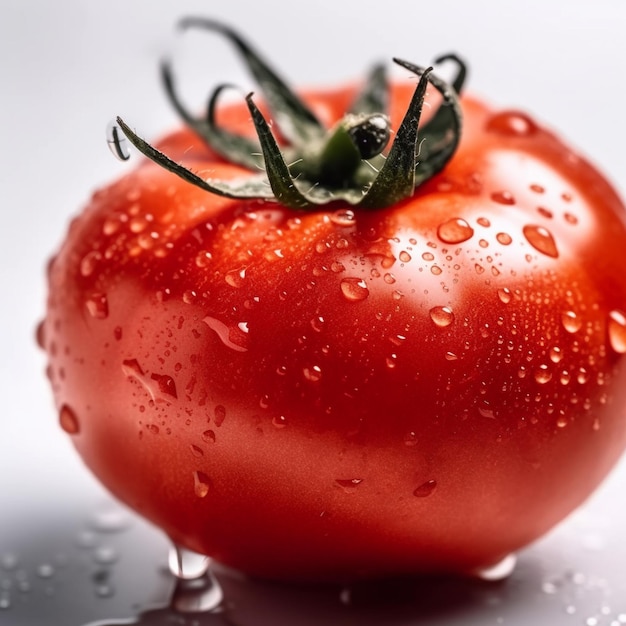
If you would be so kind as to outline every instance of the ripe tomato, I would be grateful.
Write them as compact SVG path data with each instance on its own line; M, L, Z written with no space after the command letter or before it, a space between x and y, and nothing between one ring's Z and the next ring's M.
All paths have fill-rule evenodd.
M213 195L146 159L119 181L97 192L74 223L49 269L49 302L39 339L49 355L49 372L62 424L88 466L115 495L160 527L177 543L249 573L282 579L333 580L419 572L466 572L490 565L535 540L580 504L614 466L626 443L626 279L622 259L626 243L624 208L614 191L591 164L523 112L495 110L472 96L460 99L465 130L455 155L440 171L409 194L382 208L363 208L345 199L302 209L283 202ZM237 180L248 173L243 163L231 164L186 128L160 141L158 150L210 180ZM305 95L306 107L327 127L339 122L359 90L352 85ZM225 137L250 138L250 108L242 104L213 110ZM394 82L389 89L390 126L397 129L416 87L414 82Z

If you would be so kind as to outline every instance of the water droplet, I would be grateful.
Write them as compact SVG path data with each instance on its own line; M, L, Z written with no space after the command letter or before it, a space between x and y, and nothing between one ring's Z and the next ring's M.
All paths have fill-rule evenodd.
M116 533L127 529L130 525L130 518L121 509L113 508L108 508L97 512L89 522L89 525L94 529L101 533Z
M248 350L247 344L248 340L248 335L237 326L230 327L220 320L213 317L207 316L202 320L210 329L214 331L223 344L234 351L245 352Z
M607 325L608 331L609 342L612 348L616 353L621 354L626 353L626 316L621 310L613 310L609 313L608 326Z
M575 312L571 311L564 311L561 318L563 326L567 332L571 333L575 333L582 327L582 322Z
M205 498L208 494L210 490L210 479L204 472L200 471L193 471L194 491L195 495L199 498Z
M499 204L506 205L515 205L515 199L511 193L507 191L498 191L491 194L491 200Z
M207 267L210 263L212 259L212 255L211 252L205 250L198 253L195 258L195 263L198 268L202 269Z
M53 577L55 573L55 569L50 563L45 563L38 566L36 571L38 576L44 579L48 579Z
M77 416L73 410L68 405L64 404L61 408L59 414L59 422L62 429L67 433L71 435L77 435L80 431L80 424Z
M515 554L510 554L494 565L476 570L473 574L478 578L485 581L499 581L508 578L513 572L517 562L517 558Z
M438 237L443 241L451 244L460 243L469 239L473 236L474 231L470 225L463 218L453 218L439 225L437 231Z
M209 566L209 561L208 557L179 546L176 546L170 549L168 563L170 572L177 578L181 580L192 580L201 578L207 573Z
M1 596L0 597L0 610L5 610L11 608L11 599L9 595L3 595Z
M95 271L98 263L102 257L99 251L92 250L83 257L80 264L80 272L83 277L88 277L92 275Z
M174 379L170 376L165 374L159 374L153 373L150 378L157 383L158 389L161 394L167 395L176 398L178 397L175 383Z
M507 233L501 232L496 234L496 239L500 244L505 245L509 245L512 243L512 239L510 235Z
M209 429L210 430L205 430L202 435L202 438L204 442L211 443L215 443L216 439L216 436L214 431Z
M522 137L531 135L537 132L538 128L535 122L527 115L519 111L509 111L500 112L493 115L489 120L486 127L487 131L500 135L515 137Z
M434 256L431 252L425 252L422 254L422 258L426 261L433 261L435 257Z
M106 132L106 136L107 144L112 154L120 161L127 161L130 157L130 153L128 140L123 132L117 123L112 121L107 125Z
M541 384L545 384L549 382L552 378L552 374L549 370L548 366L544 364L541 364L535 373L535 379L537 383Z
M3 556L0 559L0 566L6 571L13 571L18 567L19 563L19 559L15 554L11 553L1 555Z
M498 290L498 296L501 302L505 304L507 304L511 302L512 296L510 289L506 288L502 288Z
M190 450L193 456L197 458L200 458L204 456L204 452L203 449L198 446L194 444L190 444Z
M361 301L367 298L370 293L364 280L359 278L343 278L340 285L342 293L347 300L352 302Z
M340 209L331 214L330 217L331 222L337 225L342 226L352 226L355 222L355 214L353 210L347 209Z
M588 382L589 378L589 373L584 367L580 367L577 374L577 382L580 384L584 384Z
M437 480L432 479L425 482L420 485L413 491L413 495L421 498L430 496L434 492L437 487Z
M100 319L107 319L109 312L107 295L99 292L91 294L85 303L88 312L93 318Z
M417 435L414 431L410 431L405 435L403 440L405 445L409 447L412 447L418 444L418 439Z
M311 326L315 332L321 332L324 326L324 321L325 323L324 317L320 316L315 316L315 317L311 319Z
M313 382L317 382L321 379L322 375L321 368L316 365L311 367L305 367L303 370L303 374L306 380Z
M437 326L441 327L445 327L451 324L454 320L454 315L452 311L449 307L445 306L437 306L430 309L429 313L432 320Z
M446 360L451 361L453 361L458 360L458 356L454 353L450 351L447 351L445 355Z
M491 419L495 419L495 412L488 402L484 401L478 407L479 416Z
M216 426L219 427L222 425L226 417L226 408L222 405L216 405L214 412L214 421Z
M523 229L523 233L528 242L537 250L542 253L553 258L558 258L558 251L552 234L545 227L534 225L526 225Z
M566 222L572 225L576 225L578 222L578 218L574 215L571 213L568 212L564 213L564 218Z
M272 425L279 429L285 428L287 425L287 420L285 416L281 415L277 416L275 416L272 420Z
M411 256L408 252L403 250L399 254L399 258L403 263L407 263L411 261L412 257Z
M362 483L364 479L360 478L353 478L351 479L336 479L335 483L343 489L347 493L353 493L356 487L357 487Z
M116 550L109 546L100 546L94 551L93 558L95 562L101 565L109 565L114 563L118 560L119 556Z
M226 273L224 278L227 284L229 284L231 287L238 288L242 287L244 283L246 274L246 267L233 270Z
M560 347L556 346L553 346L550 350L550 360L554 363L558 363L562 360L563 356L563 353Z
M492 224L491 223L489 219L483 217L479 217L477 220L477 223L482 226L484 227L488 227Z
M568 422L567 418L564 416L559 416L557 419L556 424L558 428L564 428L567 426Z

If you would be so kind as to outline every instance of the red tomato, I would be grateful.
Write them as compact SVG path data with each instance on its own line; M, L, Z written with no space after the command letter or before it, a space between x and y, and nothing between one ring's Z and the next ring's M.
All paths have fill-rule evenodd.
M494 110L472 97L463 97L464 135L452 161L408 198L374 211L337 202L302 211L268 201L226 198L209 194L147 160L119 181L95 193L50 265L48 308L41 335L60 419L86 464L115 495L164 530L175 542L251 574L283 579L340 580L418 572L469 572L495 563L539 537L586 499L616 462L626 443L626 274L622 266L626 237L625 209L614 191L591 164L522 112ZM159 144L159 149L198 173L225 180L244 175L243 167L227 164L188 130L177 131ZM356 91L352 86L307 94L306 104L328 125L341 119ZM391 88L391 124L396 129L416 83L396 83ZM220 121L231 130L250 127L248 108L241 104L220 111Z

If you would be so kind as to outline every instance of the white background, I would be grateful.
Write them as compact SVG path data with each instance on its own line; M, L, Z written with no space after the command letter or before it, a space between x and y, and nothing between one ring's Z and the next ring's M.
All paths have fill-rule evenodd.
M181 15L200 15L221 18L249 36L290 82L302 85L334 84L360 76L372 62L398 56L424 65L441 52L456 51L471 62L470 90L501 106L517 106L534 113L593 159L626 195L626 41L626 3L619 0L554 1L442 0L427 3L402 0L319 0L315 3L237 0L220 3L205 1L128 0L86 1L2 0L0 4L0 487L0 529L17 528L42 510L61 515L79 500L101 498L99 488L83 468L59 427L43 371L45 362L34 343L34 330L45 309L45 262L62 240L69 218L78 211L93 190L131 167L115 160L105 146L105 127L119 113L152 138L177 123L165 100L158 80L157 63L164 54L173 54L186 101L200 107L211 86L226 79L252 86L231 49L208 36L191 35L183 41L175 38L173 26ZM623 464L589 504L548 539L546 551L567 553L571 568L593 568L606 578L605 595L612 596L610 614L594 594L579 594L576 615L558 607L564 624L583 624L588 617L609 625L626 611L626 597L616 599L614 592L624 579L622 560L626 533L616 522L624 519L626 472ZM577 532L591 527L596 540L581 541ZM11 532L0 537L0 554L10 548ZM498 616L517 624L516 618L505 605Z

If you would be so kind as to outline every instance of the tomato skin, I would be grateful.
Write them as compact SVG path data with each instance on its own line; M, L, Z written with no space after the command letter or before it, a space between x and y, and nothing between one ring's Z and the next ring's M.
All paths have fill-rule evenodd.
M495 112L478 100L464 98L465 129L460 149L444 171L416 191L414 198L387 209L368 212L337 205L306 213L267 203L216 198L145 161L123 179L98 192L72 226L49 271L49 300L43 335L57 407L81 457L112 493L160 527L176 542L254 575L293 580L342 580L421 572L466 572L490 565L538 538L582 502L614 466L626 444L626 319L626 286L621 257L626 241L626 224L621 200L596 170L553 135L519 112ZM158 148L197 172L226 179L244 172L219 160L184 129L165 138ZM329 124L344 114L352 89L309 94L310 103ZM392 120L402 116L411 86L394 86ZM249 116L242 106L226 111L225 122L243 128Z

